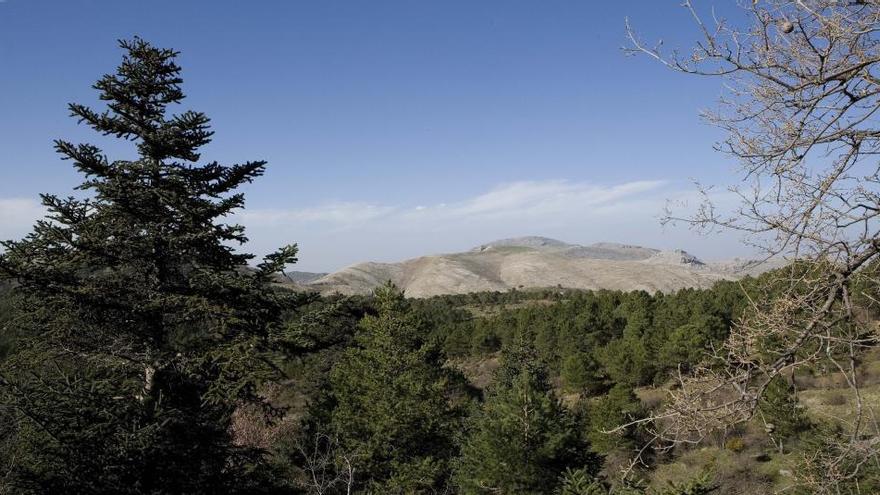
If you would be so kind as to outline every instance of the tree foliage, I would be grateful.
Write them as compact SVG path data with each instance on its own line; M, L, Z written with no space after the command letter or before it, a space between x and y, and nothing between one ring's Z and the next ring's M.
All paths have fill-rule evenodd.
M255 489L253 471L259 463L259 451L237 444L230 431L230 417L238 403L260 403L256 385L274 373L268 355L283 332L282 309L295 304L297 298L272 288L271 275L296 259L296 246L289 246L266 258L256 271L242 269L252 256L235 252L234 245L246 242L242 226L225 224L222 219L243 206L243 196L234 190L264 173L264 161L227 166L214 162L199 166L199 148L212 140L208 117L193 110L171 115L170 108L184 100L176 52L155 47L137 38L120 42L125 55L115 73L103 76L94 86L107 109L98 111L77 103L69 106L73 116L99 133L132 142L137 150L136 159L111 161L96 145L56 141L56 150L85 177L76 197L41 196L48 214L24 240L3 242L0 271L15 282L14 318L5 327L23 336L16 352L2 364L0 394L15 427L11 434L15 457L9 461L11 483L19 493L211 493Z
M496 371L495 380L481 409L472 419L458 466L457 479L463 493L553 493L554 483L568 468L579 468L591 462L572 415L562 406L551 390L544 367L528 344L518 343L507 348L503 356L503 365ZM588 467L596 469L591 463Z
M769 382L767 390L762 394L758 408L769 436L782 452L784 448L784 443L810 427L810 422L798 401L794 388L784 377L778 376Z
M335 404L330 427L340 440L341 447L353 456L359 475L358 486L383 493L410 493L441 489L448 481L451 460L456 453L454 437L460 423L464 396L457 375L443 367L443 356L434 343L425 340L426 328L409 312L402 292L392 285L388 284L376 290L375 301L378 314L365 316L356 337L357 346L348 350L333 370L330 383Z

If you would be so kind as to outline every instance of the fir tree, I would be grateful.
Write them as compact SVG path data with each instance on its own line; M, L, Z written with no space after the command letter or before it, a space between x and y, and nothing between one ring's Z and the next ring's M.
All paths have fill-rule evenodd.
M710 349L710 345L717 345L725 335L727 329L723 321L717 317L694 318L695 321L678 327L668 334L656 357L658 367L665 367L666 371L680 369L684 372L688 371L707 357Z
M617 384L607 394L598 398L590 403L586 413L588 420L588 430L587 435L595 452L602 454L607 454L617 451L625 451L628 455L632 447L636 445L639 432L635 427L623 428L612 433L608 433L621 426L640 418L645 414L640 402L633 392L632 388L625 385Z
M112 161L95 145L56 141L56 150L86 177L80 187L82 198L42 195L48 214L24 240L3 242L0 272L17 282L15 316L9 324L25 340L1 368L0 399L13 419L14 431L7 433L17 456L7 479L18 493L225 493L254 490L252 471L259 463L259 452L236 444L230 432L230 416L238 403L259 401L255 385L273 372L266 355L281 328L281 311L296 301L271 287L272 274L295 260L296 246L288 246L267 257L256 271L242 268L253 256L234 252L234 245L246 242L242 226L223 224L222 219L243 205L243 196L234 190L264 173L264 161L227 166L214 162L199 166L199 148L212 140L208 117L193 110L171 115L169 107L184 100L176 52L155 47L138 38L120 42L125 57L114 74L104 75L94 86L108 108L100 112L76 103L69 106L72 115L98 132L135 143L137 159Z
M340 440L341 448L354 458L360 486L378 493L418 493L441 489L448 480L451 460L456 454L454 436L459 426L462 410L458 405L460 380L457 375L443 368L444 359L437 344L426 340L427 330L412 314L402 292L390 283L376 290L375 297L379 315L365 317L356 338L358 346L349 350L332 372L331 384L336 406L332 413L331 428Z
M608 495L609 491L601 482L584 469L569 469L566 470L561 479L560 485L557 491L558 495Z
M809 420L799 403L793 386L783 376L776 376L769 383L759 403L759 411L764 422L767 433L781 454L784 449L784 443L810 427Z
M567 468L578 468L587 464L591 471L595 465L584 455L587 449L581 441L574 418L566 411L551 390L546 370L531 347L521 340L504 350L502 366L496 372L495 380L481 409L472 420L459 464L457 477L462 493L554 493L556 483Z
M603 389L604 385L604 381L601 375L601 368L592 353L578 351L565 357L562 362L560 373L560 377L567 391L574 392L582 392L587 394L591 394Z

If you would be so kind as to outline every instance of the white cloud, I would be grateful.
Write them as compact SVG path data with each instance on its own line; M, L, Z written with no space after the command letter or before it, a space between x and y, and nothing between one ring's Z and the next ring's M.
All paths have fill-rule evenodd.
M585 244L602 241L623 242L667 249L682 248L702 257L715 258L745 254L732 236L700 237L682 226L662 228L658 220L668 199L695 203L697 196L692 186L664 181L638 181L607 185L561 180L525 181L502 184L468 198L416 204L387 204L376 202L337 202L298 208L245 209L230 220L244 224L251 242L244 249L261 255L287 243L297 242L301 249L299 269L318 271L334 270L359 261L394 261L432 253L460 251L498 238L528 235L543 235L569 242ZM15 198L0 199L0 239L19 238L29 232L35 220L44 216L44 209L37 200Z
M333 270L352 263L369 260L392 261L433 253L463 250L498 238L528 235L544 235L575 243L610 241L639 244L661 248L683 248L705 257L723 257L742 253L734 250L730 237L710 239L698 236L683 227L661 227L659 218L668 199L684 200L697 198L691 186L660 181L637 181L608 185L560 180L508 182L466 199L428 204L337 203L298 209L245 210L237 219L247 227L251 242L247 249L257 253L269 252L282 243L298 242L301 248L301 270Z
M300 209L263 209L245 210L237 215L242 222L252 225L274 225L292 223L323 223L341 225L363 222L386 216L394 211L393 207L353 202L344 202L340 203L332 203L320 206Z
M45 214L45 210L39 201L25 198L0 198L0 240L21 238L29 232L37 219L42 218Z
M528 217L532 218L569 213L577 210L624 202L636 195L647 193L659 189L665 185L665 181L645 181L631 182L613 186L602 186L558 180L549 181L526 181L504 184L477 196L458 203L416 208L421 219L430 216L464 220L480 220Z
M322 223L329 226L362 225L366 222L380 223L435 221L496 220L506 218L539 217L548 215L569 213L576 210L612 206L631 201L636 197L662 188L667 183L663 181L640 181L611 186L602 186L558 180L544 181L526 181L503 184L477 196L453 203L440 203L432 206L420 205L410 208L403 208L399 206L352 202L332 203L320 206L297 209L261 209L245 210L238 215L240 221L249 225L272 225L281 226L293 223Z

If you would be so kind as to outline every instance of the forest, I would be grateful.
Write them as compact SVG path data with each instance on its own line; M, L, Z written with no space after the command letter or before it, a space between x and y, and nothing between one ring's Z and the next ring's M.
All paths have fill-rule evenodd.
M169 337L165 352L177 354L172 363L153 372L156 382L147 390L134 368L123 382L118 368L81 367L90 361L59 362L55 354L51 372L35 376L33 360L67 349L48 350L14 320L26 311L43 311L18 284L6 284L0 308L4 378L8 394L22 393L5 403L3 441L4 489L12 493L402 493L695 494L799 490L786 472L815 470L805 455L843 426L822 416L822 406L846 404L844 385L817 381L818 369L777 378L762 399L755 419L716 435L699 448L684 446L631 459L651 439L653 423L632 423L647 418L676 386L675 376L688 373L724 342L750 301L782 274L772 271L756 279L718 283L711 289L659 293L552 289L467 294L411 299L389 282L369 297L297 293L267 278L264 297L272 301L277 321L259 353L268 366L245 370L237 368L239 346L222 355L215 336L194 334ZM257 371L246 385L224 384L229 403L197 400L213 390L196 388L207 372L218 382ZM880 471L868 466L854 482L865 492L880 487ZM867 385L880 384L880 366L869 353L861 376ZM799 397L819 393L820 408L804 407ZM107 407L128 400L135 403L136 411ZM198 351L206 353L196 363L177 361ZM248 283L261 274L247 272Z

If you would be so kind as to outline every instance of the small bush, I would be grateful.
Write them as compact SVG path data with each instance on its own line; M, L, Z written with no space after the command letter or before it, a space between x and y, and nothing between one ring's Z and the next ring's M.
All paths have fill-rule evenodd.
M669 392L663 388L645 387L635 391L643 406L647 410L655 410L659 408L667 397Z
M737 453L742 451L745 447L745 443L741 437L732 437L727 440L724 445L725 449L732 451Z
M848 399L843 392L836 391L827 395L823 402L825 405L834 406L840 406L844 405L848 403Z

